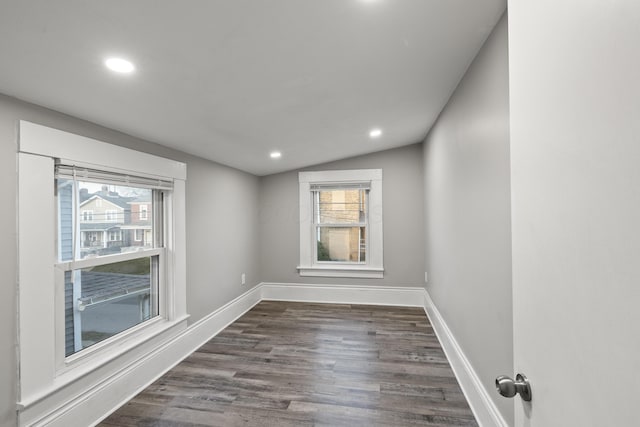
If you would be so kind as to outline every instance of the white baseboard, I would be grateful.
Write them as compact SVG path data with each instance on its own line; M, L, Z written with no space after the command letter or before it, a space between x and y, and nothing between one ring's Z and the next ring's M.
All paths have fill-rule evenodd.
M53 426L57 427L90 426L97 424L156 380L249 310L261 300L261 286L258 285L187 328L184 332L141 357L124 369L114 373L99 384L78 396L71 398L64 404L31 425L36 426Z
M506 422L488 394L480 379L467 358L426 290L424 290L424 308L441 345L476 419L481 427L509 427Z
M347 285L308 284L288 283L262 283L262 300L292 301L320 303L382 305L423 307L424 288L419 287L366 286Z
M261 283L189 327L185 331L141 357L124 369L115 373L85 392L71 398L64 404L31 425L60 427L93 425L97 424L204 344L262 300L349 304L386 305L420 307L424 309L430 321L475 416L481 427L508 427L506 423L485 389L459 345L425 289L421 287L409 287L338 285L281 283Z

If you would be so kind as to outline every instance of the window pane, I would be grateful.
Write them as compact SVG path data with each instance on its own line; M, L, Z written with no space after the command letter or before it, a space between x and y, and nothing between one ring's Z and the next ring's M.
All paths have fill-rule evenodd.
M61 178L57 180L58 220L58 252L60 261L72 260L74 251L77 259L134 251L143 248L152 248L161 242L154 242L154 224L153 220L154 202L154 190L128 186L110 185L92 182L70 180Z
M157 268L158 256L141 258L122 262L101 265L96 267L65 272L65 324L66 356L72 354L158 315L157 284Z
M364 223L366 219L366 211L367 207L366 199L368 191L364 190L350 189L352 190L331 190L319 191L315 192L314 215L317 224L353 224Z
M365 227L317 227L317 261L350 262L365 262L366 249L365 232Z

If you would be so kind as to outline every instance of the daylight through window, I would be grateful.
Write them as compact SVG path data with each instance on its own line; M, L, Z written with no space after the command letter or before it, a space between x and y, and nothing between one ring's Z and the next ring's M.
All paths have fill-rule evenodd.
M365 169L363 170L339 170L299 172L300 225L300 263L297 268L301 276L376 278L382 278L384 273L383 260L382 187L382 169Z
M326 189L312 187L314 202L314 224L316 239L316 261L344 262L361 263L366 262L367 211L368 183L354 186L347 186L331 189Z
M58 268L64 281L65 299L65 355L68 356L159 315L159 286L161 266L164 257L163 196L172 184L141 178L135 178L135 185L120 185L116 183L132 178L100 171L77 170L73 167L58 164L56 168L57 230L58 241L57 250ZM141 205L145 207L143 216L139 209Z

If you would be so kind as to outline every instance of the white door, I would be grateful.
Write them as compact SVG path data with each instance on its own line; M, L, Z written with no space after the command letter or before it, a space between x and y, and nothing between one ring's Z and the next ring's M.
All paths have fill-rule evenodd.
M534 398L529 404L515 398L516 426L547 427L557 426L604 427L640 426L640 285L640 0L583 1L553 0L509 0L509 12L513 270L515 372L524 373L531 381Z

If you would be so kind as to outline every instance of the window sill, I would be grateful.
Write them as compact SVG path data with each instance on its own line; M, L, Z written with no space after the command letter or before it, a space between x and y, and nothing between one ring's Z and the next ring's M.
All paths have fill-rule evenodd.
M154 318L133 326L111 337L87 347L69 356L66 356L62 365L58 367L57 373L57 377L61 377L66 373L74 370L85 363L91 364L92 361L109 360L119 356L119 352L125 352L140 345L180 323L183 319L169 321L159 316L154 317Z
M298 266L297 268L300 276L318 277L334 277L357 278L384 278L384 269L381 267L357 266L353 265L346 266L342 265L326 265L320 266L316 265L314 266Z
M22 411L49 397L75 381L96 371L100 368L138 349L144 353L165 344L187 328L188 314L177 319L170 321L159 319L127 336L123 337L118 337L108 346L92 353L86 350L93 350L92 346L75 356L70 356L71 361L66 363L65 367L58 370L55 380L51 386L45 388L38 393L23 397L17 404L18 410ZM94 346L100 347L100 343Z

